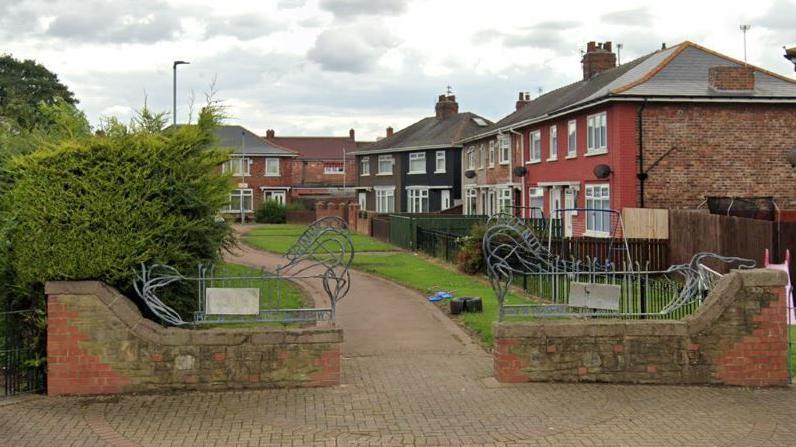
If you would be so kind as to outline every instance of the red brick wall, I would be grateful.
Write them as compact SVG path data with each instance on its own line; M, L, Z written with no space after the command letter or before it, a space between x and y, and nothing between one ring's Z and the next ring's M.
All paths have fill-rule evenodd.
M328 164L343 164L343 160L311 160L293 159L289 162L291 166L289 170L291 176L286 179L289 185L294 186L323 186L334 187L351 186L355 184L357 180L357 165L353 156L345 161L345 174L325 174L325 166Z
M716 66L709 68L709 85L716 90L753 90L755 85L754 68L743 66Z

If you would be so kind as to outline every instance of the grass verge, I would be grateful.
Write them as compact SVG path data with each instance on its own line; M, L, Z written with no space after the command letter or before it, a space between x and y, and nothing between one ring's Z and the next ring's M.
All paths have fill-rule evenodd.
M264 250L281 254L285 254L303 232L306 227L302 225L284 224L266 224L253 229L246 234L245 241L250 245ZM366 252L386 252L398 250L395 246L360 234L352 234L352 240L357 253Z

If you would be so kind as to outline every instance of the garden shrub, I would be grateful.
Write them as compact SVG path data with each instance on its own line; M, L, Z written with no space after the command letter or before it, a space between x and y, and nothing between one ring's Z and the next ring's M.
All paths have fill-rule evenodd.
M291 202L286 205L286 211L293 212L307 211L308 209L304 203L305 202L299 201L293 201L295 202Z
M472 226L468 235L463 237L461 241L461 248L457 256L456 263L458 268L463 272L472 275L482 273L486 273L486 267L483 253L482 244L486 229L485 224L477 224Z
M275 200L267 200L261 204L254 213L254 221L260 223L278 224L287 222L287 208L283 205Z

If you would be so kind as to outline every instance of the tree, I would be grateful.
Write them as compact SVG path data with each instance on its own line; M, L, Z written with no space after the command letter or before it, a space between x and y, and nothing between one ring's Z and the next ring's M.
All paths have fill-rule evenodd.
M63 84L59 81L58 76L33 60L20 61L9 55L1 55L0 60L0 120L8 126L16 127L23 130L30 130L44 123L49 123L47 115L41 115L39 106L41 103L52 105L59 101L74 107L78 102L73 93Z

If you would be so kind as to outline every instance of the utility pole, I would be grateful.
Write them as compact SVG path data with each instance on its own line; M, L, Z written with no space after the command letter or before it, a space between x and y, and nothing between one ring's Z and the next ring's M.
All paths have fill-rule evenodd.
M744 25L740 25L740 27L739 27L743 34L743 38L744 58L744 63L747 63L747 44L746 37L747 33L751 27L751 25L746 24Z
M176 127L177 122L176 103L176 95L177 73L177 65L190 64L190 62L184 61L173 61L173 123Z

